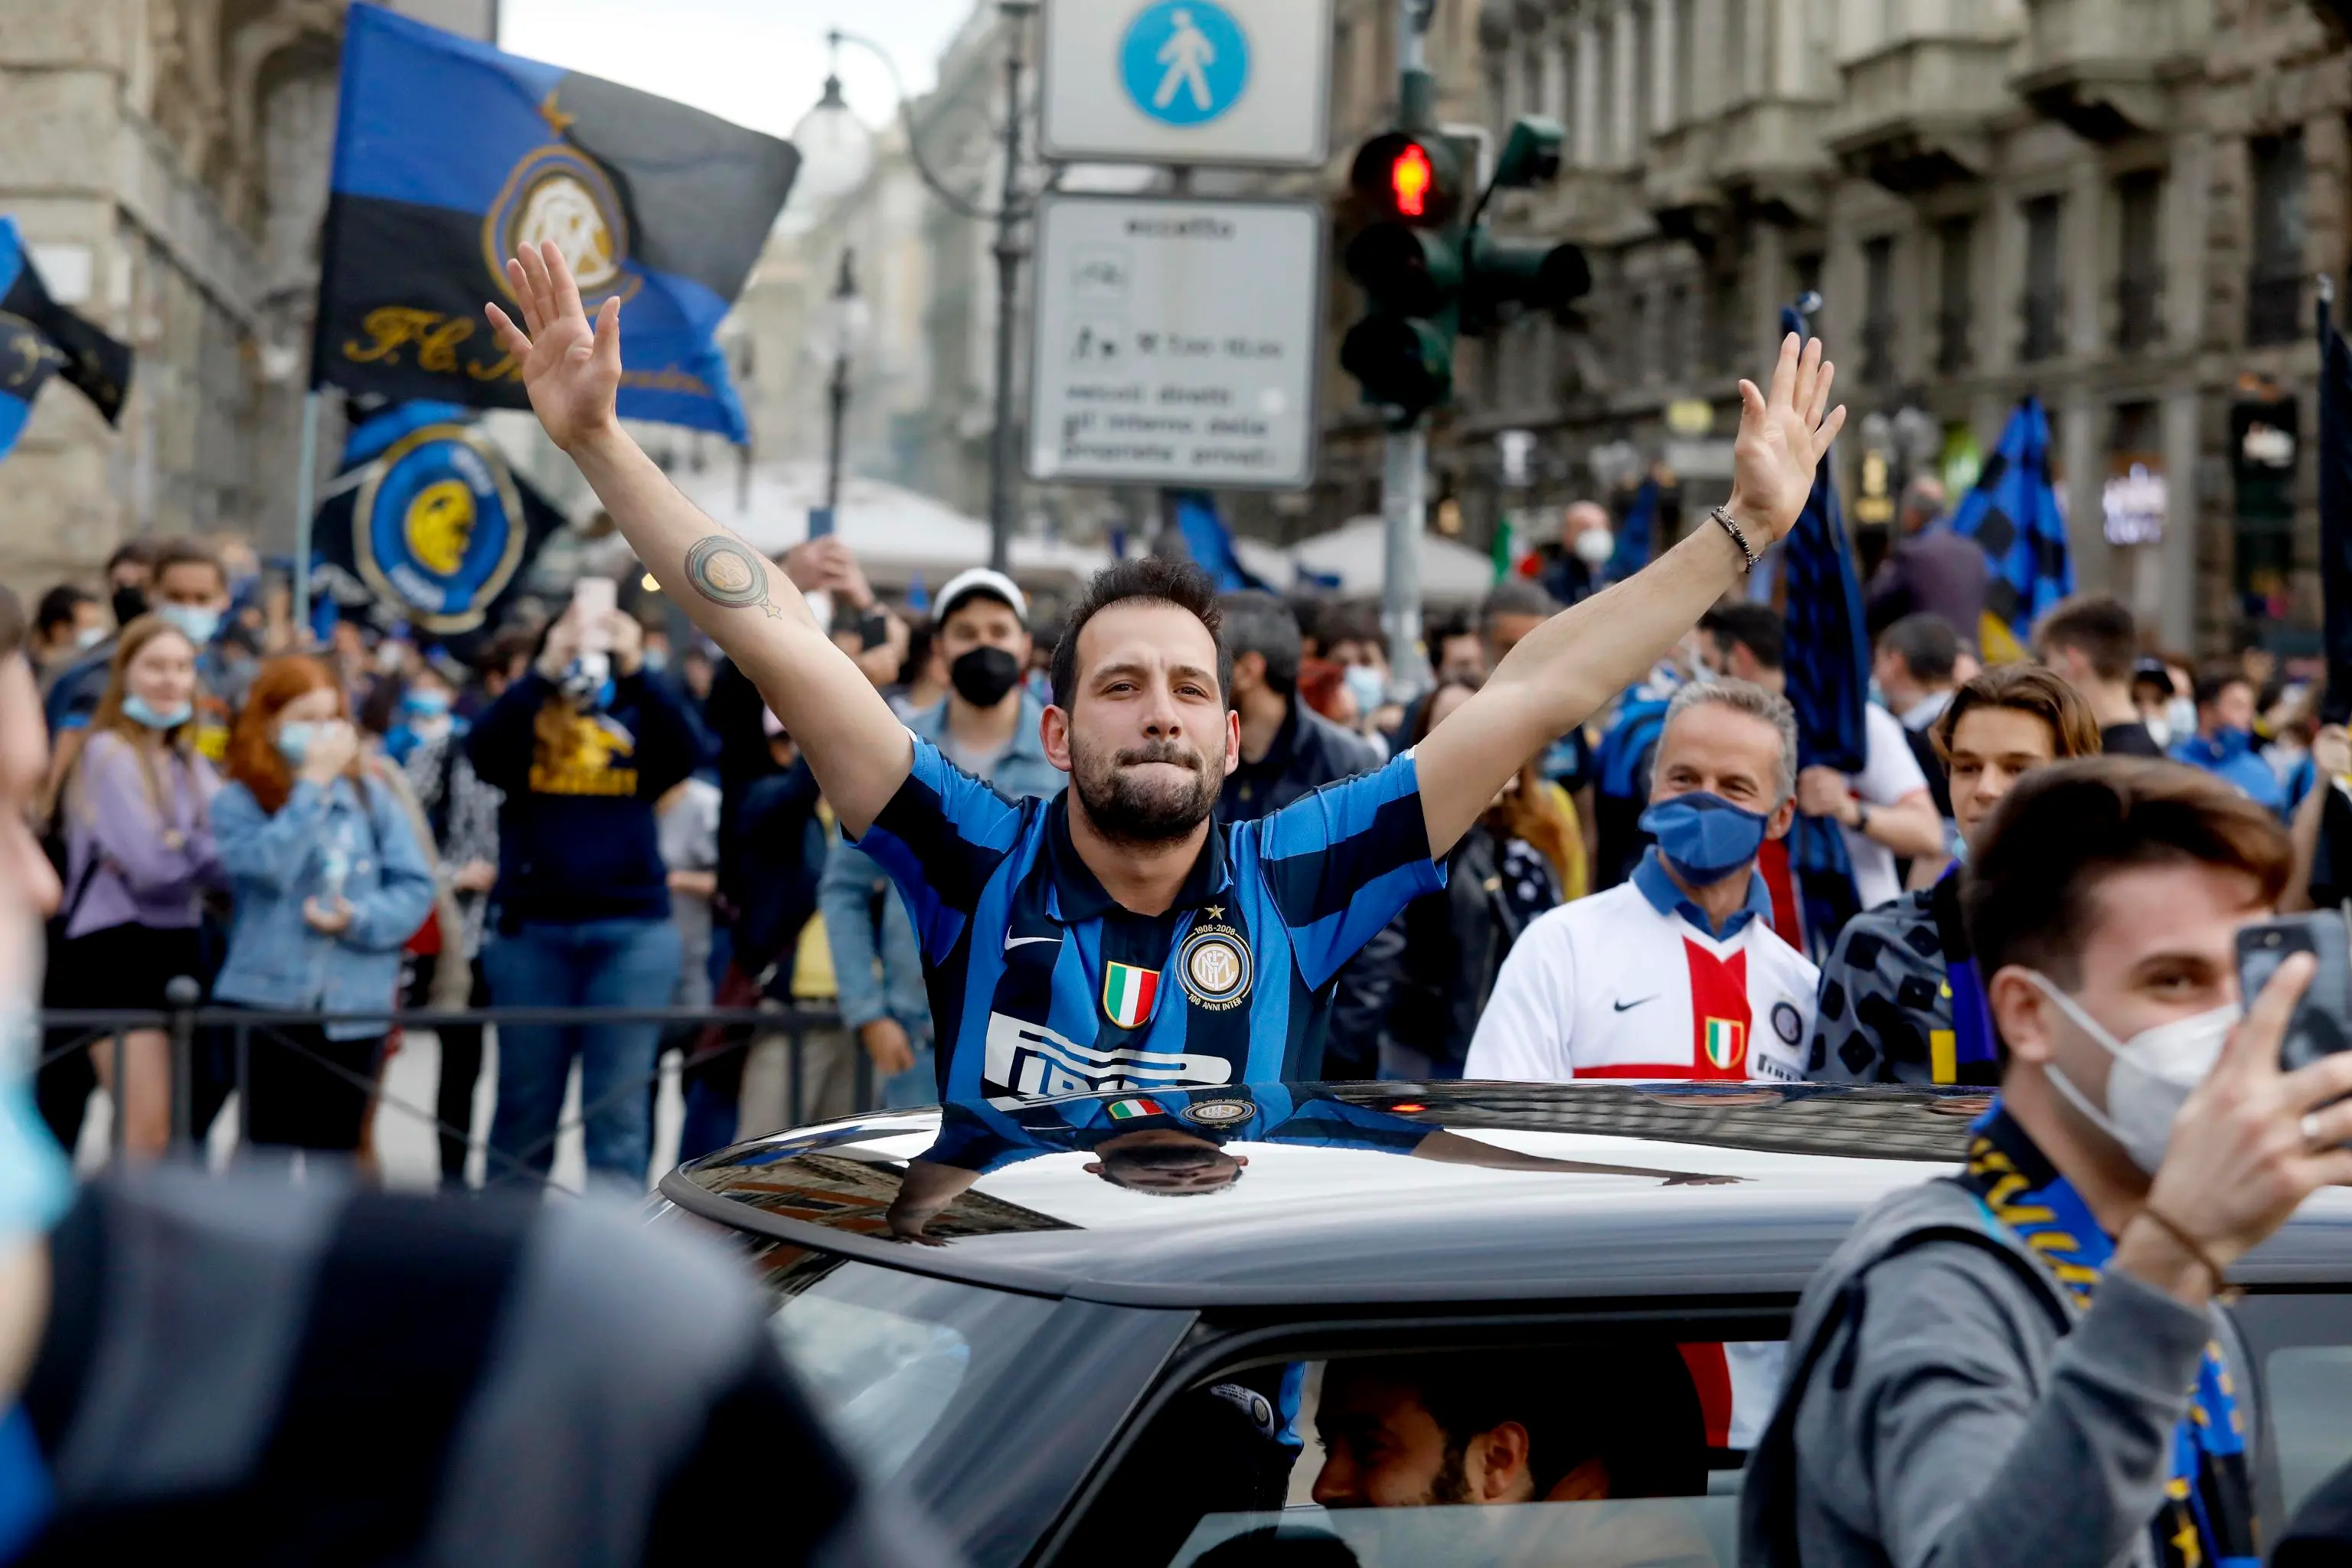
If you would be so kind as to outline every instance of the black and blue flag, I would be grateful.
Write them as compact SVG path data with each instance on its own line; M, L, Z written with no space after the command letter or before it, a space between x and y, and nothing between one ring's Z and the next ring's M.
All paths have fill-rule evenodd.
M625 301L620 414L745 437L744 416L711 334L740 289L792 185L800 159L790 144L652 95L504 53L365 4L349 8L311 382L398 400L426 399L479 406L526 406L519 364L499 349L482 312L486 300L512 306L503 264L523 242L552 242L565 254L591 315L608 298Z
M11 451L29 416L32 401L52 374L82 390L110 425L119 419L131 372L131 350L51 298L11 217L0 216L0 458Z
M1171 492L1177 531L1191 559L1210 574L1219 594L1252 590L1274 592L1271 585L1250 571L1240 559L1230 532L1218 510L1214 497L1207 491L1185 490Z
M2037 397L2021 398L1974 487L1954 512L1950 526L1959 534L1977 539L1991 566L1979 651L1986 665L2023 659L2035 620L2075 590L2063 520L2050 474L2048 418Z
M467 638L497 622L497 612L520 584L545 538L565 521L562 513L510 467L473 411L454 404L416 402L394 407L360 425L348 438L341 475L313 521L314 552L331 595L347 610L372 603L380 620L406 623L431 637L461 649Z
M1781 566L1785 586L1787 692L1796 715L1801 767L1826 766L1846 775L1862 772L1867 756L1866 707L1870 661L1862 596L1833 478L1832 455L1823 454L1804 510L1783 547ZM1842 829L1833 820L1799 816L1790 836L1790 864L1801 897L1807 943L1817 957L1827 954L1843 927L1860 910L1859 897ZM1802 332L1801 321L1794 310L1783 310L1783 331Z

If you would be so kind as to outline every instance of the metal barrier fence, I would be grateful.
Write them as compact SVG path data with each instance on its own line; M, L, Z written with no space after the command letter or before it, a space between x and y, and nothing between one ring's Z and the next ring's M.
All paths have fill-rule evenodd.
M383 1091L383 1061L374 1075L357 1074L289 1037L286 1030L356 1024L373 1035L470 1026L632 1025L719 1026L723 1032L709 1049L688 1048L687 1067L697 1074L774 1036L784 1037L789 1065L786 1112L790 1127L808 1121L807 1036L841 1028L837 1013L814 1009L691 1007L626 1008L572 1007L397 1008L339 1014L203 1005L196 982L184 976L167 984L167 1009L47 1009L39 1015L44 1038L41 1070L105 1040L115 1043L112 1139L118 1152L124 1146L128 1120L121 1110L130 1056L121 1044L131 1032L158 1031L168 1037L172 1151L191 1157L203 1132L196 1124L199 1042L212 1030L226 1037L232 1071L218 1114L234 1103L232 1147L248 1148L252 1057L257 1044L301 1058L366 1096L371 1114L386 1108L425 1124L436 1134L470 1146L473 1130L441 1121L437 1108L418 1107ZM485 1186L519 1180L544 1185L551 1178L531 1164L605 1107L656 1089L667 1046L658 1048L652 1068L618 1084L521 1151L501 1151L485 1141ZM877 1104L872 1061L853 1039L853 1110L866 1111Z

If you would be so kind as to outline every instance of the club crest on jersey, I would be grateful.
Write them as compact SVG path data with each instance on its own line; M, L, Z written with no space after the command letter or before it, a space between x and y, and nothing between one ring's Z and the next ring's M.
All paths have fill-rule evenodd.
M1710 1017L1706 1020L1704 1032L1705 1048L1709 1061L1717 1070L1729 1071L1738 1065L1744 1053L1745 1025L1735 1020Z
M1124 1029L1135 1029L1153 1016L1160 978L1159 971L1113 961L1106 965L1101 1003L1106 1016L1115 1026Z
M1187 994L1197 1006L1213 1011L1225 1011L1246 1002L1255 969L1248 947L1238 931L1221 925L1202 928L1191 934L1180 948L1177 969Z
M1229 1127L1246 1121L1255 1112L1255 1105L1252 1100L1213 1099L1195 1101L1184 1107L1179 1113L1186 1120L1199 1125L1213 1128Z

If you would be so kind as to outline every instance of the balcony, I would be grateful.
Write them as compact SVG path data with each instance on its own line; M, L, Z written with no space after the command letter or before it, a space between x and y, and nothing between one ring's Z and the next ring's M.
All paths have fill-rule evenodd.
M1688 242L1702 254L1711 254L1727 228L1731 204L1712 173L1718 127L1713 122L1689 121L1653 138L1643 165L1643 202L1664 236Z
M2194 68L2211 28L2210 0L2027 0L2028 21L2023 61L2011 86L2040 113L2064 124L2087 140L2103 143L2164 130L2179 120L2168 84Z
M1988 125L2011 107L2006 70L2013 43L2004 36L1907 37L1843 64L1846 98L1827 130L1828 145L1849 173L1874 181L1896 195L1916 195L1951 183L1985 177L1991 161Z
M1755 99L1735 107L1713 122L1715 151L1711 165L1715 176L1736 205L1766 221L1786 225L1820 223L1826 216L1828 184L1836 166L1823 153L1823 133L1833 109L1829 103L1783 98Z

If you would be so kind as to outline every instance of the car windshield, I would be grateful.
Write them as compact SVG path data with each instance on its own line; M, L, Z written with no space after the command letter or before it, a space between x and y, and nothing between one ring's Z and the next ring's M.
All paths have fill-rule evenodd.
M822 1413L860 1466L877 1479L895 1477L953 1408L985 1387L992 1371L1016 1357L1054 1312L1053 1300L955 1283L850 1261L831 1268L797 1270L772 1322L786 1360L811 1389Z
M1737 1498L1728 1495L1696 1498L1528 1504L1508 1508L1460 1505L1384 1510L1288 1509L1278 1513L1219 1513L1202 1519L1169 1568L1214 1568L1273 1561L1360 1565L1363 1568L1495 1568L1498 1564L1566 1563L1649 1568L1714 1568L1737 1563Z

